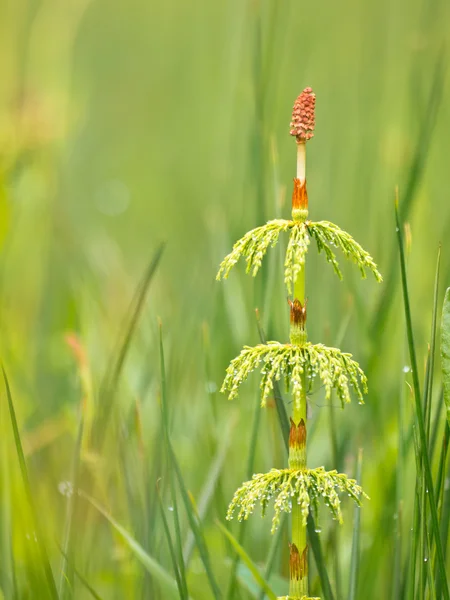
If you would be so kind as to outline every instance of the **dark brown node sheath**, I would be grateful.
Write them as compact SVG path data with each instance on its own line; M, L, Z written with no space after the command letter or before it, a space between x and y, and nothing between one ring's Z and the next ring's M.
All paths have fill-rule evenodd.
M298 327L303 330L305 330L307 313L306 308L306 300L304 306L298 299L294 299L292 302L289 298L290 314L290 321L291 325Z
M308 197L306 185L306 179L303 183L297 178L293 178L294 186L292 196L292 210L308 210Z
M290 425L289 448L293 450L304 450L306 443L306 429L305 422L302 418L299 424L300 425L296 425L292 418L290 418Z
M289 545L290 551L290 580L298 580L302 579L307 576L308 572L307 557L307 547L306 545L301 555L296 545L293 543Z
M316 99L315 95L310 87L306 87L303 91L297 98L293 107L292 120L290 124L290 134L296 137L298 143L306 142L313 137L315 124L315 103Z

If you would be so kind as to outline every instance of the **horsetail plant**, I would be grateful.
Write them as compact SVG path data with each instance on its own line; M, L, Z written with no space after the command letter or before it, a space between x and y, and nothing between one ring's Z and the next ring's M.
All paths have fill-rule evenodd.
M363 404L363 394L367 393L367 379L357 362L353 360L351 355L336 348L308 342L306 329L307 303L305 292L305 262L311 238L315 240L319 253L322 251L338 276L342 276L333 247L340 249L346 258L353 259L364 278L368 269L380 283L382 278L371 256L347 233L328 221L314 222L308 219L308 199L306 183L306 142L313 137L315 124L315 95L310 88L305 88L294 103L290 133L297 141L297 175L294 181L291 220L277 219L250 231L235 244L231 252L221 263L217 279L226 279L234 266L243 256L247 264L247 272L256 275L268 248L275 246L281 232L288 232L289 236L284 265L284 278L289 296L290 316L290 342L285 344L272 341L252 347L246 346L228 367L221 391L228 394L230 399L236 397L241 383L257 368L261 374L261 405L265 405L273 390L274 382L284 380L293 397L290 425L288 467L256 475L237 490L228 509L227 519L231 520L236 512L239 520L247 519L258 503L264 516L270 503L274 505L272 533L278 528L281 512L291 513L290 572L289 596L284 596L279 600L314 600L308 596L308 549L306 532L307 518L310 510L317 514L320 499L324 501L335 520L342 522L339 492L345 492L359 505L365 494L356 481L334 470L328 472L322 467L308 469L306 448L307 430L307 386L318 376L325 387L326 400L330 400L333 389L337 394L343 407L349 402L351 391Z

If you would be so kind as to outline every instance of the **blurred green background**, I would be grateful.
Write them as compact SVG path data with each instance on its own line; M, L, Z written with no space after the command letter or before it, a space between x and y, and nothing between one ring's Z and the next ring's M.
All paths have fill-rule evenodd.
M308 328L311 341L337 344L355 355L370 377L366 406L328 407L320 389L312 393L308 464L344 470L354 477L358 448L364 448L362 482L370 498L361 511L360 561L357 598L403 598L415 486L415 469L410 427L412 410L394 219L395 188L398 184L401 218L409 223L408 264L414 324L422 379L431 322L434 273L439 242L443 242L439 306L450 280L450 228L449 173L450 83L448 78L450 5L442 0L307 2L284 0L147 1L139 0L2 0L0 7L0 355L9 376L40 532L36 530L19 466L4 392L1 405L1 543L0 586L4 598L50 598L37 537L44 539L61 597L92 598L88 584L104 599L169 597L155 569L147 570L125 540L84 496L75 502L65 494L78 471L80 489L97 501L174 580L156 489L157 479L173 540L173 499L162 424L158 317L161 321L165 354L170 437L188 491L197 510L213 570L225 598L234 552L218 526L235 489L247 476L247 456L255 449L254 472L284 465L286 460L274 405L258 414L258 381L255 375L243 388L239 399L231 404L218 392L227 364L243 346L259 342L254 309L258 307L267 337L284 341L288 334L288 313L282 273L282 247L272 251L255 281L240 266L223 285L214 281L219 262L243 233L273 217L288 217L292 180L295 173L295 144L288 134L292 103L303 87L312 86L317 96L316 136L308 146L308 182L311 218L332 220L351 233L374 257L384 277L383 285L360 280L357 270L342 261L343 284L312 250L307 266ZM336 598L347 598L354 508L344 501L345 525L338 530L324 513L320 536ZM177 499L190 595L197 600L213 598L179 492ZM270 521L256 515L248 524L243 544L254 562L264 568L271 546ZM161 242L166 244L140 311L132 301ZM274 562L273 590L285 594L287 529ZM259 597L247 569L240 566L236 599ZM69 584L61 576L64 547L79 575ZM120 348L134 313L139 318L122 365ZM257 444L250 443L254 415L260 417ZM312 593L320 594L318 576L312 565Z

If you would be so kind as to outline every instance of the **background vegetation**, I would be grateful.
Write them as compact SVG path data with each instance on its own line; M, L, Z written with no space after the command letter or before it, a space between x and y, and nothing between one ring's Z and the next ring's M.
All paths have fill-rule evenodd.
M438 307L450 282L450 218L448 152L450 123L449 30L450 7L443 0L304 2L289 0L197 0L193 2L124 0L5 0L0 3L0 349L11 390L29 481L27 488L3 388L1 406L0 586L4 598L177 598L164 515L175 547L182 542L189 593L194 600L216 598L205 561L225 599L235 552L220 526L235 488L250 474L285 464L286 456L274 404L259 413L257 376L246 385L239 399L230 404L218 392L227 364L243 345L259 341L255 307L269 339L287 340L288 313L282 280L282 249L273 253L256 281L237 271L224 285L214 281L219 262L242 233L268 219L289 215L291 182L295 172L295 145L288 133L292 103L307 84L317 93L317 134L308 147L308 182L311 218L333 220L353 235L376 259L385 279L380 287L371 279L361 282L356 269L342 261L346 286L311 252L308 261L308 330L311 341L336 344L353 353L368 374L370 391L364 407L355 402L343 412L336 398L329 407L320 388L311 394L309 465L356 472L358 450L363 448L362 483L370 497L361 510L359 567L351 562L353 507L344 502L345 525L339 529L325 518L319 537L335 597L345 599L353 584L356 598L405 598L416 480L411 424L413 408L394 214L394 189L398 184L401 220L409 223L406 239L412 314L420 378L423 382L433 307L434 274L439 241L443 243ZM252 560L264 569L271 546L269 519L252 518L241 541ZM269 584L277 594L285 590L287 533L283 529ZM242 599L260 595L247 566L239 566L237 590ZM160 377L159 316L165 355L166 394ZM442 413L433 430L438 461L444 425ZM438 408L441 391L438 359L432 405ZM261 420L258 444L251 438L254 419ZM317 571L312 571L313 592L320 593ZM69 494L78 484L82 496Z

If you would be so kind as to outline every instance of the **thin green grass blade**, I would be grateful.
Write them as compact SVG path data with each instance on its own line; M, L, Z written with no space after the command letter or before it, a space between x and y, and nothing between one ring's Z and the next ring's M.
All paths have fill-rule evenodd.
M356 600L357 596L357 590L359 566L360 554L360 532L361 510L360 506L355 506L354 514L353 537L350 570L350 576L348 600ZM356 480L361 483L362 464L363 454L363 450L360 448L358 455L356 473Z
M437 60L432 83L420 130L417 136L417 143L415 152L411 162L408 178L400 204L400 212L399 221L403 222L408 219L414 203L429 155L429 148L432 140L437 119L438 110L441 104L444 89L445 73L445 53L441 51ZM395 257L396 251L395 246L392 250L390 259L386 264L390 265L380 297L379 301L371 327L371 337L374 343L374 348L379 348L379 341L386 328L386 323L395 294L397 284L396 277L396 264Z
M128 531L115 520L97 501L86 494L81 493L82 497L88 501L111 525L115 530L124 540L137 559L139 560L144 567L160 585L161 589L164 593L166 598L173 598L173 600L179 600L178 589L175 581L163 567L151 556L143 548L128 532Z
M409 563L408 592L407 600L414 600L416 597L416 585L418 581L417 572L417 557L419 552L421 536L421 497L420 490L424 487L423 476L423 470L421 465L421 461L417 436L416 420L413 416L411 425L413 436L417 483L414 496L414 504L413 525L411 539L410 559ZM412 404L414 404L413 396L413 392L408 383L410 391ZM420 572L420 564L419 566L419 574Z
M124 463L125 483L128 497L129 479L131 479L131 489L135 487L133 479L139 480L142 493L142 510L136 509L137 514L142 514L142 519L136 524L139 529L140 537L137 541L141 541L144 548L151 552L155 545L155 541L160 529L154 526L158 518L159 510L156 485L153 489L153 484L161 474L161 455L160 448L164 446L164 435L160 419L157 425L153 445L157 444L156 448L149 449L143 429L143 422L140 403L137 398L134 404L134 434L136 438L139 459L136 468L136 475L126 476L131 471ZM142 597L150 597L154 595L152 579L147 571L142 584ZM129 440L124 440L124 445L129 447ZM133 510L131 503L128 510Z
M442 511L441 522L441 536L444 541L444 555L446 559L448 550L448 544L450 524L450 487L447 487L443 493ZM450 477L450 465L447 469L447 477ZM441 581L438 579L439 583Z
M426 598L430 600L437 600L436 591L436 586L434 574L433 562L431 554L432 542L431 537L429 533L428 526L427 528L427 541L428 553L426 559L427 564L428 568L427 570L428 580L428 589L427 593Z
M58 594L46 547L45 547L31 488L22 444L16 416L8 379L4 366L2 364L2 370L13 432L16 450L25 491L30 508L42 565L47 583L50 596L55 599L58 599Z
M174 454L173 448L171 446L172 464L175 470L183 501L190 525L194 535L199 554L205 569L211 589L214 595L214 598L221 598L222 596L220 589L217 584L215 577L213 573L209 554L202 530L199 524L186 488L180 468Z
M251 479L254 472L255 458L260 422L261 410L260 394L257 394L251 435L250 439L249 454L247 460L246 479ZM240 560L239 554L236 554L232 564L226 596L227 600L232 600L235 591L237 575L237 571ZM239 530L239 535L238 540L241 546L244 543L247 523L243 521Z
M0 409L2 428L2 434L0 442L1 452L1 466L0 471L1 493L1 555L2 559L1 580L1 588L5 598L11 598L15 600L18 596L15 584L15 567L13 558L12 504L11 485L9 441L9 435L6 435L6 429L3 425L6 421L6 406L2 403Z
M175 484L173 471L171 467L172 463L172 451L170 441L168 407L166 377L165 360L162 333L162 323L159 323L159 337L161 389L161 412L167 456L169 471L169 481L173 511L174 526L175 532L175 547L177 558L177 563L179 571L181 584L183 588L183 593L187 596L188 590L186 576L186 570L182 547L182 540L178 505L177 494Z
M273 569L275 565L275 560L280 547L281 543L284 533L284 529L287 518L287 514L283 514L281 522L279 527L273 537L266 563L265 571L264 576L267 581L270 579ZM264 600L264 591L262 590L259 596L259 600Z
M251 572L256 582L269 598L269 600L276 600L276 596L271 589L269 585L262 576L254 563L235 537L232 534L223 524L218 521L217 522L218 527L231 544L240 557L242 561Z
M95 600L103 600L101 596L97 593L84 576L74 565L70 560L68 556L63 554L65 553L60 549L64 559L69 564L73 571L76 576L91 595Z
M165 513L165 509L164 504L162 500L160 490L157 482L157 495L163 524L164 532L167 542L174 572L181 600L188 598L186 582L182 583L181 579L174 547L173 544L167 519Z
M438 433L442 422L442 413L444 405L443 394L443 389L441 385L437 409L435 413L432 431L430 439L430 455L432 462L434 457L436 449L438 445L439 439ZM443 417L446 418L446 416Z
M428 455L431 456L430 447L431 418L432 408L433 378L434 374L434 362L436 342L437 308L439 287L441 248L439 247L435 274L433 308L429 352L427 361L424 388L423 410L426 430L427 450ZM431 594L435 595L433 569L433 561L431 555L431 543L427 524L428 522L428 516L425 485L422 485L421 496L421 558L419 576L419 600L425 599L427 581L430 588ZM435 498L439 499L438 492Z
M99 392L99 401L98 412L93 424L92 435L94 447L98 448L102 446L107 427L112 410L113 403L118 386L119 381L137 324L143 309L150 284L153 279L159 265L164 249L164 244L161 244L157 249L151 260L142 280L138 286L136 293L131 303L128 321L124 327L124 331L120 335L120 340L116 352L114 353Z
M232 432L237 422L236 413L232 414L226 425L221 427L223 432L221 442L210 468L206 476L204 485L198 501L197 510L199 520L203 521L210 507L227 455L232 438ZM188 565L190 561L195 543L195 540L192 531L189 530L183 550L183 554L186 565Z
M261 405L259 393L256 399L255 410L253 421L246 472L246 479L251 479L254 472L255 457L261 414ZM236 553L232 566L226 596L227 600L231 600L235 592L237 576L237 571L241 557ZM255 313L259 336L263 344L265 340L265 334L261 322L259 310L256 308ZM278 404L280 401L283 409L284 407L284 415L281 409L281 419L287 419L287 415L281 395L275 393L276 398L277 412L280 419L280 413ZM241 546L243 545L247 528L247 524L244 520L240 526L238 540Z
M418 600L424 600L427 582L428 565L427 562L428 547L427 536L427 513L426 486L424 482L423 461L420 452L420 444L416 443L418 458L418 462L421 473L420 498L420 550L419 573ZM427 414L431 412L431 408L429 405L428 397L429 381L431 376L430 373L431 353L429 349L427 358L425 379L424 383L423 416L425 423L426 433L427 453L428 451L429 438L428 429L428 419Z
M436 267L434 287L433 309L430 339L430 343L429 364L427 364L427 372L425 380L424 393L424 409L426 425L427 441L428 447L430 447L431 417L432 409L433 380L434 376L434 368L436 341L437 316L438 308L439 279L440 273L441 251L441 247L439 247Z
M397 461L395 475L395 508L396 512L395 529L395 538L393 572L393 579L391 600L396 600L399 598L406 597L407 587L409 583L408 572L409 560L403 561L404 544L403 539L403 516L404 494L404 482L405 464L409 446L408 434L405 435L405 395L406 387L404 383L404 375L402 372L400 393L397 394L398 442ZM411 543L409 550L411 555Z
M447 462L448 449L450 438L450 425L446 421L441 447L441 451L439 461L437 480L436 495L439 499L439 505L442 505L442 497L444 490L445 472L446 460Z
M445 522L444 518L445 512L445 484L444 486L449 443L450 439L450 427L448 421L446 421L442 442L439 463L437 479L436 495L438 499L439 515L441 538L444 542L444 556L446 559L446 550L448 538L448 520L447 523L447 527L445 527ZM439 598L441 594L441 586L440 577L437 575L436 592L436 597ZM436 572L436 557L434 552L433 563L433 571Z
M417 552L419 540L420 523L419 502L418 493L415 494L413 521L413 527L411 531L411 543L408 568L407 593L406 596L407 600L414 600L416 593L416 570Z
M165 371L164 350L162 340L162 333L160 327L160 352L161 374L161 409L163 413L163 419L166 435L166 442L168 451L170 468L174 470L187 516L194 536L199 553L200 558L204 566L205 570L210 586L215 598L221 598L222 595L215 578L211 565L209 554L202 530L188 494L181 471L172 446L169 435L168 426L167 400ZM183 560L182 551L178 562L179 566ZM172 502L175 498L175 489L172 500Z
M79 579L82 584L95 600L104 600L95 590L89 583L87 580L81 573L78 569L74 568L74 572L77 578Z
M397 238L399 247L401 274L408 343L411 362L414 392L414 397L416 408L416 415L419 433L418 437L420 453L423 460L425 482L428 492L432 530L437 552L438 569L442 580L442 591L444 600L449 600L450 598L446 574L444 557L440 534L435 494L427 445L425 424L422 412L420 388L418 375L416 355L408 289L403 242L403 238L398 208L398 203L396 202L395 209Z
M334 597L329 578L323 553L321 544L313 517L312 517L311 512L308 517L307 527L310 544L315 559L315 563L320 577L324 600L334 600Z
M67 597L73 596L74 583L73 556L74 549L73 530L73 524L76 508L78 496L81 451L84 427L84 415L81 413L73 456L71 481L73 482L73 490L68 499L67 504L64 541L62 552L62 563L60 569L59 594L60 599L63 600Z
M420 492L420 552L419 573L418 596L418 600L424 600L425 596L427 580L428 567L427 562L428 545L427 544L427 508L426 495L425 491L426 487L423 483Z
M343 596L342 591L341 559L340 544L340 524L333 522L330 536L330 540L333 550L333 563L336 595L339 599ZM331 401L328 406L329 408L329 422L330 442L332 451L333 465L340 472L344 454L343 445L339 447L335 414L335 408ZM352 301L349 306L347 313L341 324L337 335L333 343L334 347L339 348L342 344L349 326L354 309L354 302Z
M442 312L441 323L441 342L440 346L441 358L441 364L443 380L444 402L445 401L447 422L450 424L450 286L446 291Z

